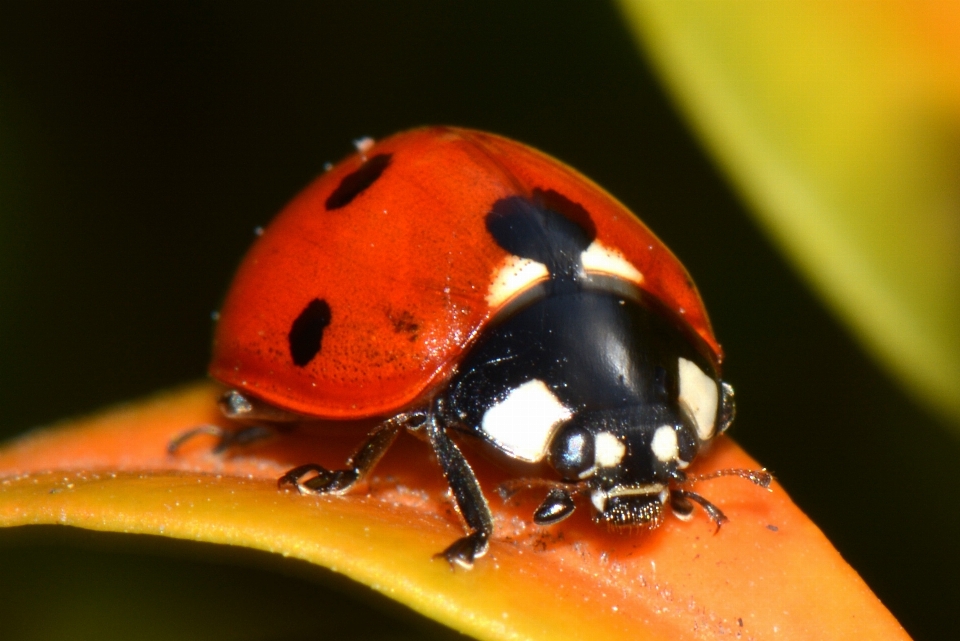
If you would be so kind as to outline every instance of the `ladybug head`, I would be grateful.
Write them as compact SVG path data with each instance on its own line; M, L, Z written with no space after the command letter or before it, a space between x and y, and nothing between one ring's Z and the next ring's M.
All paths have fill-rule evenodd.
M571 515L575 509L574 495L587 495L594 509L594 520L613 529L655 529L663 523L667 504L678 517L685 520L691 517L694 503L699 504L718 526L727 519L721 511L700 495L682 488L692 483L724 476L738 476L766 488L773 478L766 470L725 469L705 475L688 477L683 470L694 458L703 443L727 429L734 416L733 388L721 381L717 381L720 398L716 412L716 429L706 438L702 438L704 431L699 423L703 418L681 398L674 402L660 402L611 410L579 412L558 427L550 443L547 459L562 478L562 482L533 478L503 484L499 490L504 498L523 488L547 487L551 490L534 514L534 521L542 526L556 523Z
M680 406L666 402L611 410L578 413L558 429L551 443L548 461L567 483L575 483L581 492L588 494L595 511L594 519L611 527L636 527L655 528L663 522L663 507L670 498L670 483L683 477L681 471L696 456L701 444L694 417Z

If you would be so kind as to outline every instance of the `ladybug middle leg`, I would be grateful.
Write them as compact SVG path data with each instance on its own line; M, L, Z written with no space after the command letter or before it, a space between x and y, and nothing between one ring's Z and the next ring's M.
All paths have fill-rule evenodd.
M483 556L487 551L494 527L492 514L474 472L457 446L434 417L430 417L426 425L426 434L441 466L445 478L454 496L458 510L471 532L466 536L457 540L438 555L444 557L451 565L455 564L467 569L471 568L475 559Z
M365 477L373 469L396 439L401 430L422 422L422 415L418 413L405 413L389 419L380 424L371 432L357 450L347 459L345 469L331 470L317 464L305 464L292 469L278 479L278 487L291 486L296 487L299 492L309 494L341 494L346 492Z

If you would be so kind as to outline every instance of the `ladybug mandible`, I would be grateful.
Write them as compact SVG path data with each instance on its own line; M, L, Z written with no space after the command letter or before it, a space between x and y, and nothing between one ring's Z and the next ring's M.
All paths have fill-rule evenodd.
M306 493L343 493L368 474L403 429L425 436L436 455L469 532L441 553L450 563L468 567L486 552L493 529L492 513L472 469L450 433L474 435L514 461L552 466L558 478L521 481L511 487L540 486L550 489L532 518L539 524L556 523L574 512L576 496L588 497L596 521L613 526L656 528L663 522L667 505L679 518L689 518L697 502L718 526L727 518L709 501L684 487L705 477L688 477L683 471L705 445L728 428L734 416L734 389L719 376L722 354L695 286L680 262L632 213L584 176L548 156L502 137L459 128L429 127L358 145L359 151L314 181L265 229L241 265L221 311L215 335L210 375L234 389L220 403L228 418L267 423L286 420L383 418L341 470L310 464L294 468L279 480ZM765 471L724 470L711 476L738 475L766 488L771 478ZM221 435L221 447L247 439L251 428Z

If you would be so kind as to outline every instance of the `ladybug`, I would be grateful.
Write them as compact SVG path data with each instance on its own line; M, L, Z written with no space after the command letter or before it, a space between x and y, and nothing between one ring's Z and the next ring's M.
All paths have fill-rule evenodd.
M288 471L278 483L309 494L344 493L369 473L402 430L413 432L430 443L468 531L441 553L451 564L468 567L486 552L495 524L476 476L452 436L469 434L508 458L539 471L548 463L556 477L522 480L504 486L504 495L528 486L549 489L532 520L549 525L570 516L582 495L592 507L594 521L618 528L657 528L669 510L686 520L698 503L718 526L726 520L720 509L687 488L691 482L722 475L738 475L766 488L772 479L766 471L726 470L703 477L690 477L683 471L734 419L734 391L719 375L723 355L697 290L683 266L638 218L593 182L556 160L519 143L491 134L451 127L428 127L357 144L358 151L313 182L263 231L241 265L218 317L209 374L232 389L220 402L228 418L266 424L287 421L381 419L340 471L309 463ZM256 437L257 428L220 433L221 448ZM195 433L218 428L199 428L175 440L172 450Z

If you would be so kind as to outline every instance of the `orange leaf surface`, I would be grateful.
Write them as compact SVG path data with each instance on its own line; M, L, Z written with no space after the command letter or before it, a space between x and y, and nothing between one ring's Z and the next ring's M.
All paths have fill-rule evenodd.
M100 415L29 434L0 450L0 526L58 523L97 530L140 533L243 546L295 557L333 569L367 585L448 626L482 639L550 639L575 637L581 639L907 639L906 633L818 530L775 483L770 493L736 478L723 478L702 486L703 492L731 518L717 535L702 513L686 524L672 517L655 533L627 535L607 532L591 523L584 509L560 525L542 529L529 521L539 496L522 494L504 505L491 490L507 476L473 451L468 453L494 506L497 530L489 552L472 571L454 570L433 555L463 533L441 475L424 443L402 436L364 487L344 497L308 497L277 489L276 478L293 465L311 461L337 467L364 433L359 424L297 429L224 458L210 453L210 442L200 437L188 443L176 457L166 453L170 439L194 425L220 422L215 401L219 388L204 383L108 411ZM722 436L693 472L760 466L731 441Z

